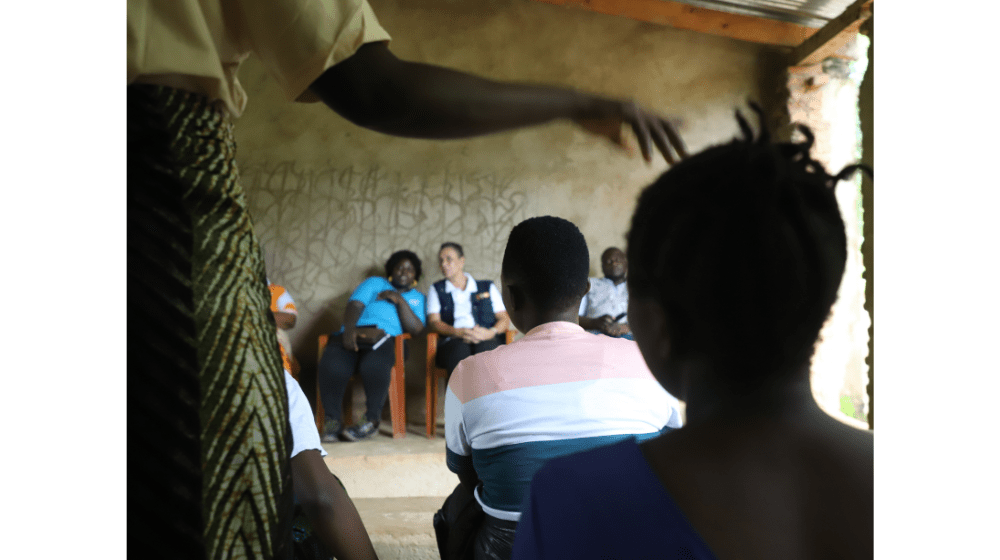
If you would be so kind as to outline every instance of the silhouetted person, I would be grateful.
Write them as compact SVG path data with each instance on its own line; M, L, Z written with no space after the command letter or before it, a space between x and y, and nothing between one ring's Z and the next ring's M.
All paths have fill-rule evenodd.
M803 144L772 144L765 133L755 140L745 120L738 118L747 138L705 150L670 169L640 195L628 237L630 322L645 361L661 384L686 402L686 426L640 444L630 440L552 461L535 474L516 539L514 559L548 558L837 559L873 557L873 433L847 426L823 412L813 398L809 381L810 360L820 329L837 296L847 254L845 229L834 193L835 183L853 168L831 178L809 155L812 139Z

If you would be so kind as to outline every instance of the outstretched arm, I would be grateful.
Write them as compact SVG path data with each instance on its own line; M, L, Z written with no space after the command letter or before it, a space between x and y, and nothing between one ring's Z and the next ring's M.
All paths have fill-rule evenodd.
M545 123L557 119L571 119L592 133L604 136L623 147L622 124L628 124L637 136L644 158L651 162L654 144L669 163L687 155L680 138L665 119L647 112L631 101L609 99L565 88L498 82L442 67L400 60L390 52L385 42L364 44L349 58L330 68L311 84L310 89L338 114L358 125L391 135L420 138L458 138L474 136Z
M377 556L365 527L353 503L340 483L328 469L319 451L312 449L301 452L291 459L293 487L295 494L321 542L337 559L354 560L377 560Z

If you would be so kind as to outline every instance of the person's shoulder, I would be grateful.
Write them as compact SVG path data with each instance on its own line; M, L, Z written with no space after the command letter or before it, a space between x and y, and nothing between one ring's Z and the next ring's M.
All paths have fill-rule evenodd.
M869 476L873 470L874 460L874 431L861 429L834 421L841 425L834 425L829 436L831 442L830 447L838 451L840 455L846 458L850 458L850 470L863 476Z
M614 337L603 335L593 335L593 333L588 333L595 337L596 343L604 345L607 349L634 359L643 360L637 344L634 340L630 340L625 338Z
M379 276L372 276L367 278L360 283L359 288L369 288L380 287L389 284L388 280L386 278Z

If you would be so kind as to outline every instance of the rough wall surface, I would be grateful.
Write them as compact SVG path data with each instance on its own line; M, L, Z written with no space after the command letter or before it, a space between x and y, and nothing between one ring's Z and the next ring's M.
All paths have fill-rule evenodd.
M394 138L355 127L319 104L289 103L253 57L244 64L239 74L251 100L236 126L238 160L257 229L264 247L271 281L284 285L297 301L301 314L291 337L303 370L303 387L311 395L316 336L339 327L346 300L359 282L376 271L395 249L412 249L424 260L423 292L439 277L435 251L443 240L459 241L467 248L467 271L478 277L498 279L504 246L511 227L527 217L550 214L570 219L581 228L591 248L592 274L600 275L599 255L606 246L622 245L637 193L667 167L661 161L647 167L637 154L631 157L565 123L470 140L430 141ZM677 119L679 130L692 151L733 138L737 131L732 110L759 95L756 62L760 47L727 39L523 0L370 0L384 27L394 36L390 47L399 58L444 65L498 79L561 84L614 96L633 97L645 105ZM422 340L413 345L407 370L411 396L408 417L422 418Z

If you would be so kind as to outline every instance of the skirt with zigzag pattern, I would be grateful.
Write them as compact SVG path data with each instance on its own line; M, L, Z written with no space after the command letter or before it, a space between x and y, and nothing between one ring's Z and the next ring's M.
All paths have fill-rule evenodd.
M128 532L151 558L284 559L291 551L292 493L289 458L291 441L286 392L262 256L238 179L231 123L220 108L202 96L162 86L132 85L128 87L127 253L128 281Z

